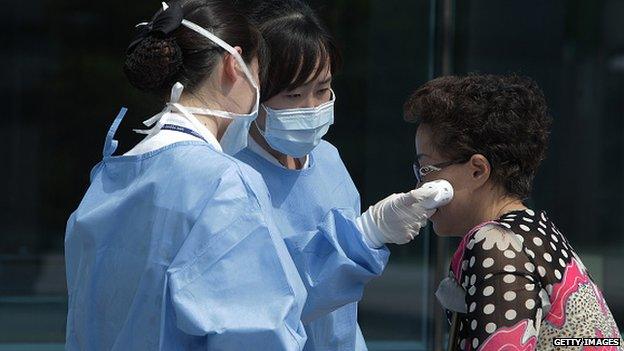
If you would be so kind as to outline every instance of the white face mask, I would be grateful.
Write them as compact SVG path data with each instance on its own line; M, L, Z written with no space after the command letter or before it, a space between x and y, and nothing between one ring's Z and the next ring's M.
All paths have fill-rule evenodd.
M272 148L284 154L299 158L308 155L320 142L323 136L327 133L329 128L334 123L334 110L335 94L331 89L331 100L315 107L307 108L277 109L272 109L264 105L262 105L266 112L265 128L263 132L259 127L258 130Z
M226 154L233 155L247 147L249 128L258 115L260 93L259 88L246 64L238 52L231 46L210 32L194 23L184 19L182 19L182 25L196 32L217 44L233 56L243 71L243 72L255 91L255 102L250 113L244 114L206 108L188 107L182 105L178 103L180 97L184 86L179 82L175 84L172 90L171 99L164 111L142 123L151 127L156 123L152 130L146 133L148 137L157 133L165 122L161 117L174 109L178 111L197 127L202 125L193 115L205 115L228 119L232 120L220 141L221 147Z

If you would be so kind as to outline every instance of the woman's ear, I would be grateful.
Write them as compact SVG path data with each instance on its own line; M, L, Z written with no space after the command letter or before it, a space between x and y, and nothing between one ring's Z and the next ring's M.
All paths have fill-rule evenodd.
M474 154L468 162L471 172L471 179L475 182L477 186L481 186L489 180L491 172L491 166L487 158L480 154Z
M237 71L240 70L239 65L236 59L230 53L226 52L223 57L223 63L224 75L231 83L237 80L239 75ZM242 54L242 49L238 45L233 48L240 54Z

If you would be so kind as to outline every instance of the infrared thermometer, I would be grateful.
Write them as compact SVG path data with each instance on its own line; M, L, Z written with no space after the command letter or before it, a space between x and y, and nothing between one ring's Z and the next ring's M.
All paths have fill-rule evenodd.
M431 195L424 198L419 204L426 209L432 210L447 205L452 199L454 195L454 191L452 185L446 180L441 179L439 180L432 181L423 184L419 189L430 191Z

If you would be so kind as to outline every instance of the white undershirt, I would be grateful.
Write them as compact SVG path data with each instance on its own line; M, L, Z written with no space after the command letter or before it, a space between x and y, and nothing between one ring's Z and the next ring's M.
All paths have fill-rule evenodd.
M160 129L156 134L151 137L144 139L129 151L124 154L125 156L138 155L153 151L177 142L188 141L202 141L196 136L182 132L164 129ZM182 115L175 112L170 112L161 117L164 119L163 124L171 124L189 129L199 134L214 148L221 153L222 149L216 137L203 125L197 126ZM248 147L251 151L277 166L287 169L287 167L283 166L278 160L261 146L249 134L248 139ZM309 157L307 154L303 163L302 169L307 169L309 166Z
M123 155L127 156L143 154L147 152L153 151L174 143L184 141L202 141L199 137L182 132L164 129L166 130L160 130L151 137L144 139L128 152ZM171 124L189 129L197 133L203 137L208 144L221 153L222 149L218 141L211 131L202 125L196 125L180 114L175 112L169 112L162 116L163 124Z

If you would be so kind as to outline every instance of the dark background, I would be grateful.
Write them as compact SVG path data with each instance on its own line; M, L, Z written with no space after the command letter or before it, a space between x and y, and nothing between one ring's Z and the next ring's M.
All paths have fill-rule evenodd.
M448 58L448 72L517 73L533 77L543 89L555 118L548 156L537 177L531 206L547 210L574 246L600 286L621 328L624 324L624 235L624 176L624 98L624 0L457 0L348 0L326 1L310 1L323 17L343 50L344 66L333 84L337 95L336 122L326 138L337 146L360 191L364 208L392 192L405 191L416 185L412 172L414 127L402 121L402 103L412 90L433 77L442 74L444 57ZM135 24L150 18L160 4L156 1L114 1L89 3L69 0L14 2L0 13L0 29L4 44L0 48L1 91L5 105L0 136L6 147L4 171L0 175L4 195L0 199L0 351L3 344L33 342L54 348L63 342L66 307L63 250L64 229L67 218L77 206L88 184L89 169L100 159L105 133L121 105L130 108L118 135L122 150L130 148L139 138L130 130L163 107L159 102L134 90L126 81L120 68ZM361 304L360 323L371 350L426 349L431 346L435 308L432 282L440 278L434 269L448 259L435 253L442 240L425 232L411 245L393 248L391 263L383 277L370 285ZM451 34L453 41L444 54L441 33ZM444 23L440 12L450 7L450 23Z

